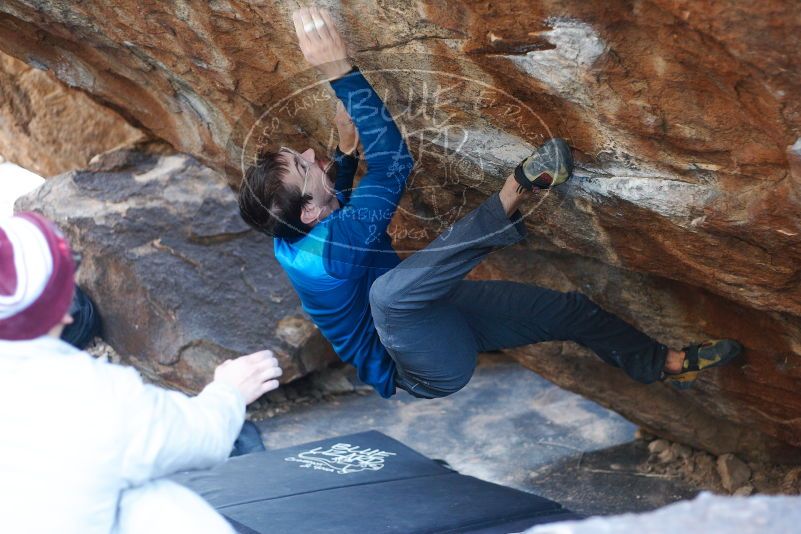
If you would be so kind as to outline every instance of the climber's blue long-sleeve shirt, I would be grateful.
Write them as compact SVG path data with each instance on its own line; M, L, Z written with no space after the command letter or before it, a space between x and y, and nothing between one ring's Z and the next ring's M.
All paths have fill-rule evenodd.
M317 224L306 236L293 240L278 238L274 240L275 256L284 268L297 292L304 308L344 362L354 365L361 380L371 385L385 398L395 394L394 376L395 365L380 340L374 326L369 303L369 290L374 280L397 265L400 260L392 247L387 228L405 187L413 162L407 147L383 102L361 73L353 71L330 83L336 95L345 105L359 132L367 165L367 171L356 188L351 191L357 160L337 154L340 168L335 186L342 207Z

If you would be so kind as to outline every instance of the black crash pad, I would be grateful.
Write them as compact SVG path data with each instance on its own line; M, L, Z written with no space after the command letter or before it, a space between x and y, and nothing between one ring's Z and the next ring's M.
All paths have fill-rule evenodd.
M375 431L371 431L318 441L294 447L251 454L233 458L212 470L181 473L172 478L201 495L231 522L241 534L322 533L419 534L426 533L498 533L519 532L533 525L579 518L559 504L537 496L463 475L418 453L395 440Z

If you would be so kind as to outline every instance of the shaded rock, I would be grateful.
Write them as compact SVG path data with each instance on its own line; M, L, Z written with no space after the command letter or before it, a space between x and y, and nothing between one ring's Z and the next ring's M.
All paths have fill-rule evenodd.
M745 485L735 490L732 495L736 497L746 497L752 495L754 492L754 487L750 485Z
M677 459L676 453L672 447L668 447L660 452L658 455L658 461L662 463L668 463L672 462Z
M801 493L801 467L795 467L789 470L788 470L783 479L780 489L781 493L796 494Z
M745 484L751 478L751 471L747 464L732 454L723 454L717 460L717 466L723 487L731 493Z
M96 103L80 91L67 87L51 73L33 68L10 56L0 53L0 153L5 159L46 177L86 166L92 157L120 145L132 142L141 137L142 133L128 124L125 120L109 109Z
M678 443L672 443L670 448L674 457L681 459L689 459L692 455L692 449L684 444Z
M284 344L287 350L306 372L325 368L332 360L332 348L309 318L304 316L288 316L279 320L275 332L275 338ZM278 310L282 309L280 305L288 306L297 305L295 299L290 297L289 302L284 303L283 297L277 297L275 293L271 291L269 298L271 308ZM278 268L277 264L273 263L273 269Z
M648 449L652 454L659 454L670 448L670 444L667 440L661 439L657 439L648 444Z
M686 0L588 2L577 0L412 3L389 0L370 10L344 3L333 9L361 67L388 102L406 132L419 166L392 231L396 243L407 253L422 247L448 224L487 197L531 146L552 135L567 137L580 165L570 186L546 196L526 218L533 238L526 245L492 258L480 276L494 275L565 290L578 289L664 342L678 347L703 338L737 336L748 350L738 363L705 375L693 391L679 393L659 385L639 386L572 345L524 348L513 353L525 365L562 386L591 397L662 436L719 454L732 451L745 457L798 459L801 362L801 149L801 58L798 54L801 16L793 3L774 0L756 3ZM244 143L246 132L260 132L253 142L325 149L330 145L333 103L304 68L288 15L295 5L286 2L118 3L9 0L0 5L0 48L33 65L48 68L60 79L119 111L136 125L227 174L232 186L240 181L239 163L255 148Z
M711 491L716 493L731 492L722 486L719 471L715 457L703 451L695 450L688 446L677 442L672 443L662 440L666 443L659 444L656 448L659 452L649 452L648 459L637 467L639 472L679 479L702 491ZM769 493L776 493L775 489L782 478L775 473L782 467L779 465L754 464L753 479L748 479L752 494L758 486L760 492Z
M288 399L284 390L286 388L280 388L271 392L270 392L265 396L267 400L271 403L278 404L282 403L287 402Z
M799 462L798 445L794 421L801 405L793 353L787 353L790 339L801 339L801 325L797 319L786 314L762 313L686 284L634 272L556 250L532 238L526 246L516 246L494 254L474 272L474 278L513 279L565 291L578 289L606 308L665 343L680 348L692 340L735 336L748 347L742 358L723 368L702 374L694 388L682 392L661 383L645 385L630 380L624 373L605 364L593 353L572 343L547 343L515 349L509 352L526 366L561 386L591 398L665 438L711 452L716 455L732 451L744 458L786 462ZM787 361L776 361L780 354L786 354Z
M189 156L174 154L162 147L152 145L134 149L126 149L104 155L87 170L70 172L52 179L16 204L18 209L36 209L57 222L67 233L74 247L83 254L78 280L96 302L104 320L105 337L125 361L137 367L154 382L196 392L210 380L215 366L225 359L267 348L275 351L284 369L283 382L292 380L324 366L335 357L330 346L304 315L288 280L273 257L271 241L249 229L239 217L234 195L219 175Z
M698 451L693 454L692 458L691 473L690 480L695 481L699 486L709 488L715 487L720 488L720 478L714 457L707 453L702 451Z
M354 386L350 380L347 372L343 369L326 369L328 370L313 374L311 378L312 383L317 390L326 395L331 395L349 393L354 391Z
M724 497L703 493L691 501L684 501L667 506L653 512L606 517L596 517L581 521L555 523L531 528L525 534L607 534L627 532L645 532L657 534L681 532L687 534L779 534L797 531L797 526L801 520L801 497L769 497L765 496L743 497Z
M116 364L120 364L121 360L119 354L105 341L98 337L84 350L88 353L97 358L102 359L110 363Z

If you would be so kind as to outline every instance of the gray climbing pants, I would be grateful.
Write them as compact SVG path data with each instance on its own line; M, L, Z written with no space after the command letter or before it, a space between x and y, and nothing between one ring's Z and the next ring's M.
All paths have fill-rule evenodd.
M418 397L431 398L449 395L465 386L473 374L479 352L511 348L551 340L571 340L591 349L606 363L621 368L632 378L643 383L650 383L660 379L667 355L667 348L616 316L605 311L580 292L559 292L533 285L506 281L467 281L463 278L492 250L518 242L525 237L525 229L519 213L507 218L497 193L476 209L450 227L424 249L415 253L375 281L370 291L371 310L379 337L396 364L395 385Z

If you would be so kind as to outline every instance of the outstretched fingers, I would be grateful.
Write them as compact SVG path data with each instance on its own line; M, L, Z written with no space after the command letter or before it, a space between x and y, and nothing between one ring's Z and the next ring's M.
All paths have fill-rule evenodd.
M293 12L293 21L301 50L306 60L330 80L340 77L351 69L351 65L347 60L347 50L329 13L316 7L299 9Z
M337 45L342 45L342 40L340 35L337 29L336 25L332 19L330 13L327 9L319 9L320 15L325 24L326 30L331 39L336 42Z
M269 350L265 350L250 355L250 357L255 358L252 379L256 381L257 398L269 391L276 390L279 386L279 378L283 375L283 371L273 352Z
M241 357L247 360L254 363L266 362L271 360L276 361L274 355L273 351L268 349L260 351Z
M309 8L299 10L303 31L307 36L310 42L315 43L319 42L322 38L318 32L317 27Z
M310 8L310 15L314 25L316 31L320 38L324 41L328 41L332 40L332 36L329 30L329 26L324 19L319 8L315 7Z
M259 376L260 380L263 382L278 378L282 376L283 372L281 368L277 364L271 365L261 370Z

